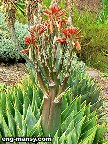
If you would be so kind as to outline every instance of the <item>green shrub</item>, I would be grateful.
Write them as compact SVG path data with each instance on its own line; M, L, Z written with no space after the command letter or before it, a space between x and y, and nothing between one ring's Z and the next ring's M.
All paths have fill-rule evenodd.
M97 25L96 23L96 19L97 15L94 13L87 10L79 11L74 6L73 13L74 13L73 18L74 25L75 25L81 29L82 29L82 34L84 37L85 38L81 39L82 51L82 55L81 57L84 62L86 62L87 65L90 66L94 67L104 72L108 70L108 27L106 23Z
M99 13L97 19L97 24L105 23L108 24L108 1L106 0L102 0L102 9Z
M82 57L86 63L90 66L94 67L101 70L102 71L108 71L108 46L107 48L108 44L108 26L102 25L98 25L100 26L93 26L87 29L87 35L85 35L82 41Z
M13 61L18 61L16 60L20 59L20 53L19 55L16 49L15 49L13 41L10 40L6 38L2 38L0 42L0 61L6 61L4 62Z
M9 61L15 62L21 60L22 60L22 56L20 54L18 50L15 46L15 44L8 31L8 29L5 22L5 14L4 16L1 12L0 17L0 27L1 25L0 34L0 61L8 62ZM15 27L15 33L19 43L19 45L22 49L26 47L25 43L24 45L24 40L23 40L25 35L28 33L27 26L28 25L24 25L20 23L17 21L16 20Z

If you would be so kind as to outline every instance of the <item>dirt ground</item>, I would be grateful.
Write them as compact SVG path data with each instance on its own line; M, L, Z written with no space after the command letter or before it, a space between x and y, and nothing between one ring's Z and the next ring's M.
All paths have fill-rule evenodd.
M0 84L5 83L8 85L13 85L19 82L21 81L19 80L22 80L28 73L24 64L20 63L14 64L15 65L10 65L2 63L0 65ZM108 103L108 79L107 77L103 77L101 72L98 70L91 68L87 68L87 70L86 71L91 78L92 80L93 78L95 82L102 88L101 95L103 95L103 96Z
M75 2L74 3L81 9L87 8L91 11L97 12L98 10L102 8L102 0L74 0Z
M9 86L14 85L22 80L28 73L24 64L20 63L15 64L11 65L6 64L2 63L0 65L0 84L4 83L8 85Z

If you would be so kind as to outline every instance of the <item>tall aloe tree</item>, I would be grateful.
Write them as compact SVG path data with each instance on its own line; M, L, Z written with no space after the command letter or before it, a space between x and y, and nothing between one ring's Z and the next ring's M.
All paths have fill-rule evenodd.
M71 26L68 20L64 19L63 16L66 12L66 10L61 10L61 8L57 6L57 3L53 2L52 3L49 9L45 10L44 13L47 17L47 20L46 20L39 25L37 25L29 30L30 34L29 36L25 37L25 42L28 46L28 48L22 51L23 54L30 50L32 51L30 59L35 63L37 76L38 77L39 85L42 90L44 94L44 101L42 113L42 122L41 120L43 130L46 136L47 135L54 135L60 125L61 121L60 115L61 113L62 96L67 89L69 88L68 86L68 82L69 76L71 72L71 67L73 56L73 50L75 46L78 51L82 50L81 49L81 46L77 40L81 38L83 36L79 36L80 32L78 28L72 27Z

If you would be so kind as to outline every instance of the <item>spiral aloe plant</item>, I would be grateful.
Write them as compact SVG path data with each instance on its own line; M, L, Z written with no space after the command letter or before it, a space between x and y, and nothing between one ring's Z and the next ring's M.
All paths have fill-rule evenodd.
M43 103L43 94L41 90L37 87L34 81L35 80L34 76L32 76L30 76L28 80L23 80L23 84L21 84L18 86L11 89L5 86L0 87L0 116L1 114L0 123L0 132L1 137L43 137L44 133L42 129L41 120L41 115ZM54 144L58 143L59 144L63 143L62 144L66 143L67 144L73 143L80 144L78 143L84 144L82 143L87 144L91 143L92 144L96 143L96 144L104 142L103 141L103 135L105 130L105 126L104 125L100 125L97 123L98 119L96 113L96 111L90 112L91 104L86 105L86 101L85 100L82 104L81 100L81 96L79 97L75 97L73 101L72 99L72 95L69 89L64 95L61 106L61 119L60 128L58 129L57 130L52 139L52 143ZM30 80L33 77L33 81ZM16 142L18 143L20 144L20 142Z

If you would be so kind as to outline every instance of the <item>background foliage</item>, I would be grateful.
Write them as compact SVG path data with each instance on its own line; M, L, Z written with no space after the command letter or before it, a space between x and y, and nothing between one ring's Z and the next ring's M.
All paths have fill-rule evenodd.
M0 13L0 28L1 26L0 33L0 61L9 62L15 62L21 60L22 60L22 58L20 54L15 46L15 44L9 33L8 29L5 22L5 15L2 13ZM24 25L20 23L17 21L16 20L15 27L15 33L19 43L19 46L22 48L26 48L26 45L24 43L24 36L28 33L28 29L27 25Z

